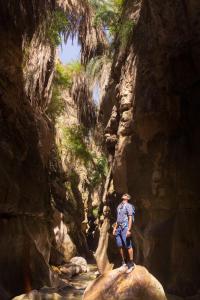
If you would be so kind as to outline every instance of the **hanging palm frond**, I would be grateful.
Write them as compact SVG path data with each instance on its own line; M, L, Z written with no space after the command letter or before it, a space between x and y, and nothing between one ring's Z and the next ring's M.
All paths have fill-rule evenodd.
M86 69L86 73L89 79L90 78L92 82L93 81L95 82L100 80L102 75L103 69L111 64L111 59L109 56L105 55L101 56L97 56L91 59L89 63L87 65Z
M16 33L24 32L28 32L28 37L33 35L35 29L39 23L43 23L47 17L50 11L55 10L55 0L45 0L41 1L35 0L30 1L24 0L12 1L14 0L0 0L0 24L3 28L7 28L8 31L10 31L11 27L16 29Z
M82 73L77 75L74 79L73 84L71 91L71 95L78 108L78 112L79 122L84 125L83 126L87 128L91 128L95 126L97 117L97 110L92 97L92 90L89 83L88 79L85 73Z
M81 47L81 63L86 64L91 58L104 53L108 46L106 36L100 25L95 27L94 22L94 12L91 6L87 0L57 0L57 5L64 10L67 15L68 21L69 22L68 29L64 33L65 43L69 37L69 35L72 39L76 36L78 36L78 41Z

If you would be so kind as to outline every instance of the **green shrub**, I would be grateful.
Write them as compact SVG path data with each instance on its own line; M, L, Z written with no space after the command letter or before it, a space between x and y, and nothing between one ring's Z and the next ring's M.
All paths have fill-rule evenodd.
M55 73L53 81L52 98L47 110L47 114L55 121L63 112L64 114L65 107L65 103L63 98L62 97L61 93L63 89L70 89L73 83L73 76L83 71L83 67L79 61L75 61L71 63L70 64L64 65L59 62L56 65L55 69Z
M93 188L97 187L106 177L108 170L108 164L107 160L105 156L101 156L95 159L95 165L93 169L90 173L89 178L90 183Z
M99 210L98 207L96 207L92 209L92 213L96 220L96 218L97 218L99 214Z
M92 160L92 156L89 150L85 141L86 134L86 130L83 126L73 125L75 126L67 127L63 128L63 144L64 146L71 155L73 157L81 161L87 166L89 162L93 161Z
M58 63L56 65L56 69L55 73L54 82L55 84L60 86L63 88L69 88L72 86L73 82L73 77L78 74L79 74L84 71L84 68L80 61L74 61L70 63L65 65Z
M65 104L64 100L61 95L61 89L65 88L69 88L72 84L71 79L67 71L65 65L64 67L61 63L57 63L56 65L54 78L53 81L52 97L47 109L47 113L50 117L51 119L55 121L62 113L64 113L65 108Z
M70 62L72 63L67 64L68 73L72 76L77 75L83 72L84 72L84 67L79 60L75 61Z
M128 42L130 38L132 33L133 33L134 25L135 25L133 20L127 20L125 21L121 24L121 25L118 35L119 35L120 45L121 45L123 49L124 48L126 47Z
M47 111L47 113L54 122L64 111L65 109L65 103L61 96L60 91L58 87L59 86L53 86L51 102L50 103L48 106Z
M106 157L102 155L100 157L95 153L91 152L91 151L86 140L88 135L87 130L83 126L79 125L74 125L72 126L63 128L63 137L62 135L63 146L67 151L70 155L72 160L77 160L84 164L87 170L87 175L89 184L92 190L99 185L106 177L108 169L108 165Z
M72 79L69 73L67 66L60 64L62 63L57 63L56 66L55 74L54 79L54 85L57 85L63 88L67 88L71 87L72 83Z

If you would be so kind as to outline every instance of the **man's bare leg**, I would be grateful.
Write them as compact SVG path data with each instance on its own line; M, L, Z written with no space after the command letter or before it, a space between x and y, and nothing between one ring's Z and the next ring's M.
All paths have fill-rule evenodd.
M122 261L121 263L121 267L118 269L121 271L123 271L127 269L127 266L125 262L125 249L122 247L120 247L119 250Z
M133 261L134 251L133 253L133 248L131 247L132 248L128 248L128 252L129 260L132 261Z
M122 264L125 263L125 259L124 250L121 246L119 249L119 250L122 260Z
M134 252L132 247L127 249L128 251L129 260L127 266L128 264L128 269L127 273L131 272L135 267L134 261L133 260Z

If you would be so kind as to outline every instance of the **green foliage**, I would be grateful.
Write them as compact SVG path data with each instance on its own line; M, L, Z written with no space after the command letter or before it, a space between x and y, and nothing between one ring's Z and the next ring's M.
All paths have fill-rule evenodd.
M64 111L65 109L65 103L61 95L61 89L64 88L69 88L72 82L70 77L65 66L64 67L61 63L57 63L56 65L54 78L53 83L52 96L51 101L49 105L47 110L47 114L51 117L51 119L55 121Z
M92 213L96 220L96 218L97 218L99 214L99 210L98 207L96 207L92 209Z
M96 187L105 179L108 169L108 165L107 160L105 156L99 156L95 153L91 152L90 148L89 148L87 140L88 132L83 126L79 125L74 125L72 126L63 128L63 145L67 152L71 155L72 159L80 161L80 163L83 163L87 170L88 176L87 174L89 184L92 189Z
M108 30L111 36L114 37L118 35L121 46L124 47L126 46L131 34L134 26L134 21L132 20L122 20L122 13L124 2L124 0L90 0L91 3L96 13L95 17L94 22L97 25L102 24L105 30Z
M84 68L80 61L74 61L66 65L59 63L56 64L56 70L54 79L54 83L57 85L58 85L63 88L70 88L72 85L73 81L73 77L78 74L79 74L84 71Z
M75 76L73 75L82 74L80 73L84 72L84 67L81 63L81 62L77 60L78 61L73 61L69 64L67 65L67 69L70 76Z
M121 24L121 26L119 32L119 37L120 43L123 49L124 48L127 46L128 40L129 40L131 35L133 32L134 25L134 21L132 20L127 20L125 21Z
M91 163L92 157L92 156L89 150L85 141L86 131L86 130L83 126L79 126L75 125L74 126L63 128L63 138L64 146L71 155L72 156L76 159L80 160L81 161L87 166L90 161Z
M68 88L72 85L72 76L71 78L70 73L67 66L60 64L62 63L57 63L56 66L54 81L54 84L63 88L65 87Z
M96 187L102 182L103 178L104 180L108 171L108 165L107 160L105 156L99 156L95 161L95 167L92 171L89 178L91 186L94 187Z
M115 35L119 30L119 21L121 16L124 0L99 0L101 1L94 0L90 0L90 2L94 8L96 13L96 15L94 21L95 25L97 25L102 24L105 29L109 31L111 35Z
M53 12L51 16L51 21L47 32L47 36L49 40L53 46L58 46L60 43L61 45L61 37L62 33L66 31L68 27L68 21L65 14L62 10L57 10Z
M53 86L51 102L50 103L47 110L47 114L52 118L50 119L56 120L63 112L64 114L65 107L65 103L62 97L61 92L63 89L67 89L71 87L73 83L73 77L77 74L81 73L83 71L83 67L79 61L75 61L71 63L66 65L62 65L59 61L56 65L55 69L55 73L53 81Z
M102 69L105 64L109 64L111 62L111 58L105 55L101 56L98 56L91 59L88 64L86 68L86 73L88 77L92 80L97 79L97 80L101 77L101 73Z
M52 92L52 96L51 101L49 105L47 110L47 114L49 115L51 119L55 121L64 111L65 109L65 105L64 101L61 96L60 91L58 86L54 86Z

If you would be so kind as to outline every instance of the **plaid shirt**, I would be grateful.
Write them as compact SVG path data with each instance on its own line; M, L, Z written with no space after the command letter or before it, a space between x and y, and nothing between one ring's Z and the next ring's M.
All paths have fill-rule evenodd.
M117 210L117 222L118 224L127 223L128 225L128 217L133 215L133 208L131 204L127 203L124 203L122 202L118 205Z

